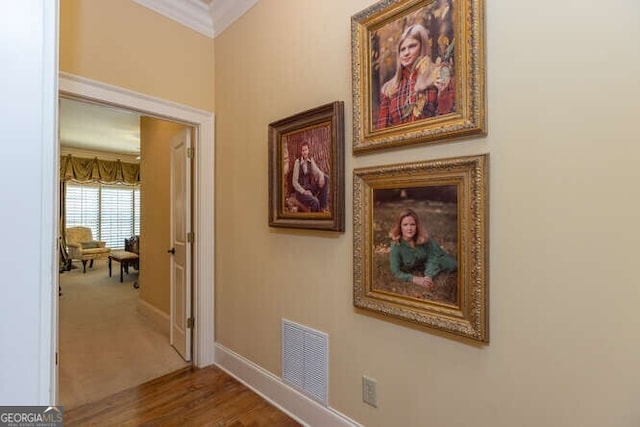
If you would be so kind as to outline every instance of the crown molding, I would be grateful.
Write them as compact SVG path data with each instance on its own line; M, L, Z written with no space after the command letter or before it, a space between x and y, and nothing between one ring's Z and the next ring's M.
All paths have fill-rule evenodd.
M258 0L212 0L211 6L214 34L214 38L220 34L235 21L247 11L256 4Z
M162 15L194 30L210 38L214 38L222 32L257 2L257 0L211 0L207 2L204 0L133 0L135 3L152 10Z
M210 38L214 37L212 14L209 6L201 1L197 0L133 0L135 3L152 10L162 15L194 30Z

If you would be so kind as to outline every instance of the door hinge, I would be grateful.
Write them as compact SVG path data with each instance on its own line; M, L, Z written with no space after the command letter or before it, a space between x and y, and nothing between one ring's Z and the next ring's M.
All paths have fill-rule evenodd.
M188 232L187 235L187 242L189 243L193 243L194 241L194 233L192 232Z
M191 159L194 158L194 150L191 146L190 148L187 148L187 157Z
M187 327L193 329L194 327L194 319L193 317L189 317L187 320Z
M56 352L55 355L55 364L57 367L58 363L58 352Z

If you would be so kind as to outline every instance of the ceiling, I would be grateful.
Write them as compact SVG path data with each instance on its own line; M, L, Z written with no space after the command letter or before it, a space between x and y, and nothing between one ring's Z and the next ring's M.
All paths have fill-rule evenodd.
M62 148L137 156L140 152L140 114L134 112L77 100L61 98L59 109L59 126L60 144ZM258 0L132 0L135 2L213 39L255 4Z
M59 106L59 135L61 147L87 151L93 151L138 156L140 152L140 114L107 106L69 99L61 98Z

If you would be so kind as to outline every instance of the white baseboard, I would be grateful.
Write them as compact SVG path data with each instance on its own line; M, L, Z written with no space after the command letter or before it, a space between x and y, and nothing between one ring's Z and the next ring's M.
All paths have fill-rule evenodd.
M220 368L244 384L255 392L302 424L309 426L363 427L359 424L332 408L323 406L287 385L279 378L263 368L220 344L215 343L215 364Z
M142 299L138 298L137 303L137 310L145 319L149 320L150 324L159 332L166 336L169 340L170 330L170 316Z

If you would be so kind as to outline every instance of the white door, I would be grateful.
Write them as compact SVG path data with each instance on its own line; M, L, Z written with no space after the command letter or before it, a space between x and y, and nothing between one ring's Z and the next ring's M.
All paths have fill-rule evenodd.
M171 174L170 178L171 186L171 247L168 252L172 253L171 260L171 276L170 280L171 302L171 320L170 343L186 361L191 361L191 344L193 324L191 317L191 222L191 146L190 129L186 128L171 139Z

